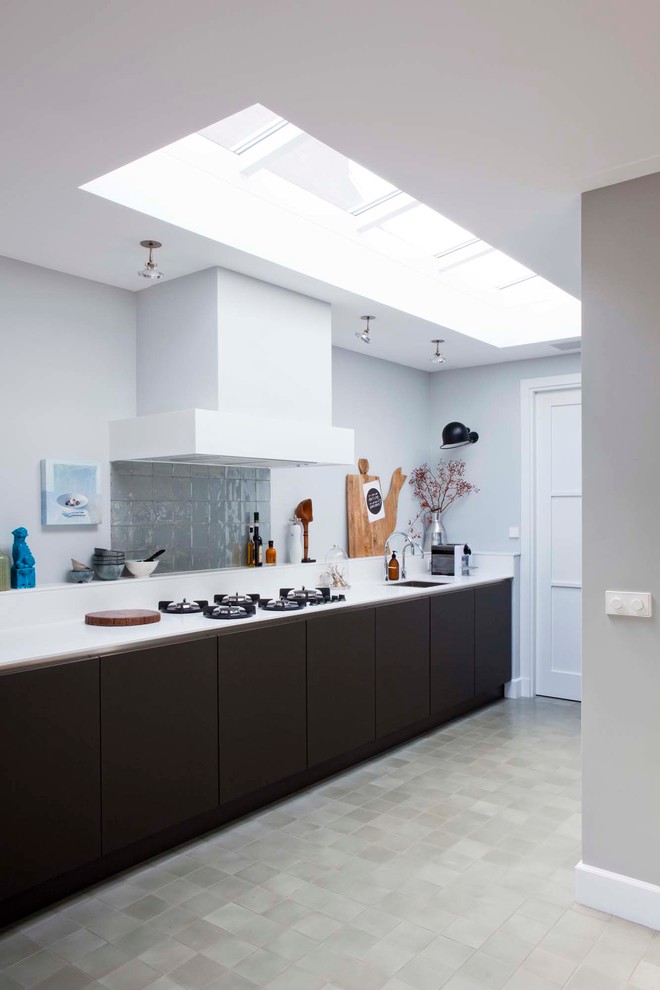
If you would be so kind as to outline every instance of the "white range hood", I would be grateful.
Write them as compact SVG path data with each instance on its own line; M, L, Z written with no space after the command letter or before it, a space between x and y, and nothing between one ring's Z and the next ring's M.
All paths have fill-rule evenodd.
M354 431L332 426L331 335L330 307L323 302L229 271L215 268L151 287L139 294L137 325L137 418L110 422L110 460L176 461L277 467L310 464L354 464Z

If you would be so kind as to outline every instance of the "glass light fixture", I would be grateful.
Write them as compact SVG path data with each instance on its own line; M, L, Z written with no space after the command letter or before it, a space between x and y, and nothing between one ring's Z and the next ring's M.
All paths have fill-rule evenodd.
M140 277L154 281L161 280L164 276L162 272L158 269L158 265L153 259L153 251L161 247L161 242L150 240L144 240L139 243L143 248L147 248L149 252L148 259L144 267L137 273Z
M436 349L434 355L429 359L432 364L439 365L445 363L446 359L440 350L440 344L444 343L444 339L433 339L431 342L436 345Z
M356 331L355 334L356 337L366 344L371 344L370 329L370 321L375 319L375 316L364 315L360 318L366 322L366 328L362 331Z

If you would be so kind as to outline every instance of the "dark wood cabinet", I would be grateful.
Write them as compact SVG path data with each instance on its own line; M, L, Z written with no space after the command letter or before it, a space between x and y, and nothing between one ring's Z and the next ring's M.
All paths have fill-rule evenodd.
M511 679L512 646L511 585L510 580L499 583L475 588L475 694L479 695L490 692L500 687Z
M265 629L245 630L218 638L219 705L220 797L223 803L250 793L306 769L306 645L304 621L282 623Z
M375 739L375 614L373 609L310 618L307 624L307 667L308 763L310 767L357 748Z
M435 714L469 700L475 695L475 610L474 591L470 589L435 596L430 599L430 673L431 715Z
M376 608L376 737L380 738L428 717L430 709L429 686L429 599L425 598Z
M218 805L217 647L215 639L204 639L105 657L101 661L101 705L103 852L108 853L210 810Z
M0 899L11 896L96 859L101 853L99 738L99 660L93 659L36 669L17 671L0 676L0 791L2 806L0 818Z

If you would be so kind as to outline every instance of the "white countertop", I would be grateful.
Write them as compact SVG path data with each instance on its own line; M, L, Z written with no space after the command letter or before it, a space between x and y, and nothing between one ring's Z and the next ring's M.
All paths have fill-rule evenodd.
M186 615L163 615L158 623L132 627L102 627L85 625L84 612L92 609L85 607L76 618L9 627L4 624L0 628L0 673L32 665L41 665L76 658L92 657L188 636L215 635L249 629L265 622L298 621L358 606L375 605L446 593L459 589L495 583L511 575L504 573L483 573L465 578L433 577L426 572L408 573L408 579L433 582L437 587L425 588L403 587L401 583L387 583L377 578L356 582L346 593L347 602L307 607L298 612L277 615L258 608L255 616L240 620L210 620L202 614ZM150 587L154 593L149 606L141 602L138 607L156 607L158 597L167 598L161 589L156 590L154 581ZM133 601L125 605L98 601L94 608L135 607ZM273 595L285 579L283 573L279 582L271 572L272 579L269 595ZM242 574L241 589L249 593L249 583ZM233 579L224 581L224 587L230 587L237 582ZM195 597L195 593L187 590L183 593L190 599ZM200 595L212 601L213 595ZM188 575L187 584L195 580ZM37 595L32 602L38 606Z

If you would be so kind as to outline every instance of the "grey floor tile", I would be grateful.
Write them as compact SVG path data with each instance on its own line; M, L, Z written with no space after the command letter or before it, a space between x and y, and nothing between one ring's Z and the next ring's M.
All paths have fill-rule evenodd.
M15 963L6 970L7 975L18 984L25 988L33 987L65 966L66 964L62 959L47 949L43 949Z

